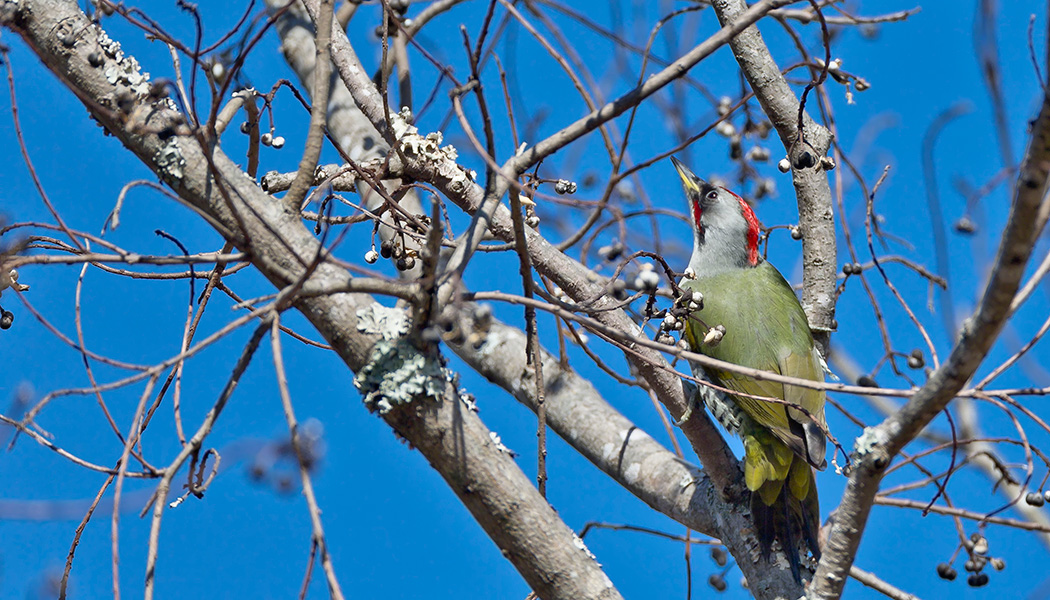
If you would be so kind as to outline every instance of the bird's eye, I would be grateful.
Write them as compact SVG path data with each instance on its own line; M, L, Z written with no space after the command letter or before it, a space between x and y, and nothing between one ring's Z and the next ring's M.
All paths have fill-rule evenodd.
M717 191L713 191L708 192L706 196L707 199L712 201L717 200L718 196L718 195Z

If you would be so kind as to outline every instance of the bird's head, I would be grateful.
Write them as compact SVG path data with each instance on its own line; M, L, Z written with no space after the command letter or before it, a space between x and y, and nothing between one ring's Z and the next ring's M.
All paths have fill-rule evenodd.
M690 265L697 274L758 265L761 260L758 250L758 243L760 235L760 224L752 209L741 197L722 187L710 184L697 176L675 157L671 158L683 185L689 206L694 235L694 250Z

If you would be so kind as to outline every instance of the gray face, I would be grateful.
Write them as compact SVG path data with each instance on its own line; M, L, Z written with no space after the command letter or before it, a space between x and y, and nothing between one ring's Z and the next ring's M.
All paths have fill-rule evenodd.
M694 260L689 263L699 275L701 271L713 273L735 268L739 269L757 264L757 251L758 233L757 220L753 223L745 216L742 200L728 191L705 182L690 200L693 205L694 228L696 244L693 253ZM693 265L692 262L702 262L702 265Z
M716 186L700 179L687 166L672 157L672 162L685 189L693 224L693 256L688 264L698 276L757 266L761 259L758 255L758 239L760 227L753 211L739 196L725 188Z
M710 228L719 229L742 229L745 234L747 229L747 223L742 213L739 199L723 188L715 186L697 178L698 190L691 193L693 201L698 203L699 211L694 208L694 221L696 221L696 213L699 212L700 217L699 221L695 223L698 228L705 230Z
M757 244L759 235L759 224L749 206L736 195L721 187L713 185L698 177L676 159L672 159L685 189L694 226L694 251L689 265L698 276L717 274L728 270L744 268L758 264Z

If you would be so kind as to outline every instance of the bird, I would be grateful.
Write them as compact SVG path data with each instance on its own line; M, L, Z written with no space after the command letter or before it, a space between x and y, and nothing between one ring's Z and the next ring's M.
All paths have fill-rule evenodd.
M823 383L825 364L816 347L803 307L782 274L759 253L760 223L748 203L730 190L704 181L675 158L671 157L686 194L694 241L693 252L680 286L688 300L683 335L691 351L745 367ZM774 540L778 541L788 560L794 579L801 585L800 546L820 560L818 537L820 514L814 470L826 469L824 391L766 380L690 362L693 376L719 387L697 386L697 394L712 415L730 432L742 438L744 449L744 482L750 493L750 510L763 557L768 560Z

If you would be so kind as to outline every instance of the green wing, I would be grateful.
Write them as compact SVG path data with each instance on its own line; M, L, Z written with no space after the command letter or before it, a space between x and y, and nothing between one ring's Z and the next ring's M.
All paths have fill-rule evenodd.
M777 270L765 261L754 268L732 274L718 275L684 282L683 288L701 291L704 295L704 307L691 316L686 325L686 335L691 347L708 356L743 366L823 382L823 372L804 313L793 291ZM823 468L825 449L822 428L824 424L824 395L822 391L753 378L722 370L705 369L723 387L740 394L732 397L757 424L766 428L795 453L817 468ZM709 328L721 324L727 330L718 345L704 345L703 340ZM750 396L782 399L783 403L764 401ZM807 411L813 420L801 411L787 405L798 406Z

